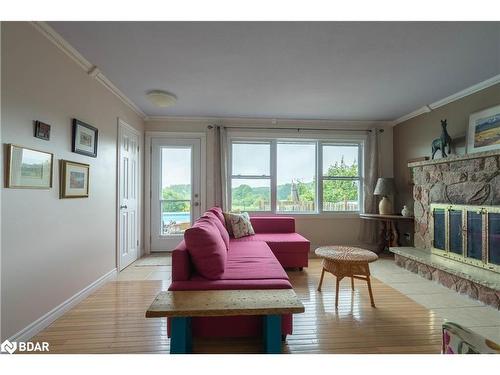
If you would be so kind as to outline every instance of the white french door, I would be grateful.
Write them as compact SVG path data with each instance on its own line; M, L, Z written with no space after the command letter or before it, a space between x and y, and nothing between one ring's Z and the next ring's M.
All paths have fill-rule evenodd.
M150 220L151 238L151 251L171 251L183 238L184 231L192 225L193 221L201 215L201 139L193 139L152 138L151 169L151 216Z
M119 254L118 265L120 271L137 259L139 251L139 215L138 206L140 166L139 165L139 133L134 129L120 120L118 124L118 145L119 149L118 154L119 164L118 179L119 183L118 216L118 244Z

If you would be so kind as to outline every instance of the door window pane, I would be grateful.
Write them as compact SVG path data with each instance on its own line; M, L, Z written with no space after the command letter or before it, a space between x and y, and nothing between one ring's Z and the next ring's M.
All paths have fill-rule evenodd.
M236 211L270 211L270 178L264 179L232 179L231 186L231 210Z
M338 177L358 177L359 173L358 168L358 156L359 146L323 145L323 163L322 170L323 176Z
M191 167L192 148L188 147L180 147L170 146L161 149L161 177L160 206L161 224L160 231L162 235L182 234L191 225L191 203L192 187L191 180L192 176Z
M316 147L315 143L281 142L277 143L277 211L292 212L308 212L315 211L316 181Z
M191 226L191 205L190 201L161 201L161 234L164 235L181 234Z
M172 199L176 200L180 199L191 200L191 148L187 147L170 147L168 148L162 148L161 155L161 199L172 200Z
M323 211L359 211L359 180L323 180Z
M270 176L270 142L262 142L260 143L232 143L232 175L251 176Z

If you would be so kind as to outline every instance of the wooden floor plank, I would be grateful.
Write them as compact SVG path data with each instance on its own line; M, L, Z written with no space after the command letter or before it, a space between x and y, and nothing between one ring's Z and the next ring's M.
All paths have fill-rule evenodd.
M334 278L325 278L322 293L316 291L321 268L319 260L312 259L308 268L303 271L289 271L290 280L306 311L294 316L294 334L289 336L283 347L283 353L440 353L442 319L435 314L389 286L375 279L372 284L377 308L371 308L365 283L356 282L354 292L350 287L350 282L341 283L338 311L335 307ZM168 288L169 281L115 281L108 283L37 335L32 341L49 341L51 353L168 353L170 348L165 319L145 319L144 313L159 292ZM196 353L261 353L261 340L257 338L233 339L195 339L192 350Z

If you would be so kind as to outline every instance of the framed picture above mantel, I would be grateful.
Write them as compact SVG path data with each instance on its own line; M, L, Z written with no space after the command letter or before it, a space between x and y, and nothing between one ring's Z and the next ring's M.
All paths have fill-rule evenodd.
M471 153L494 150L500 149L500 105L499 105L471 114L469 118L469 126L467 134L467 153Z
M97 157L98 139L98 129L77 119L73 119L72 140L72 152L92 157Z

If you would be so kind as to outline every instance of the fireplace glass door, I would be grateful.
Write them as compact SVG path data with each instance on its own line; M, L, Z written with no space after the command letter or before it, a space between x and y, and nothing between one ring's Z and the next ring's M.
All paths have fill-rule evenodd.
M450 210L449 215L449 251L459 255L463 255L463 233L462 210Z
M495 265L500 265L500 213L489 213L488 216L488 262Z
M431 228L430 232L433 236L431 253L444 257L500 273L500 207L493 206L452 205L442 204L431 204Z
M446 241L445 236L446 232L445 215L445 210L440 208L433 209L434 228L433 233L434 236L433 240L434 248L444 251L446 248L445 243Z
M469 211L467 214L467 257L478 260L482 260L482 250L483 246L482 239L483 215L480 213Z

